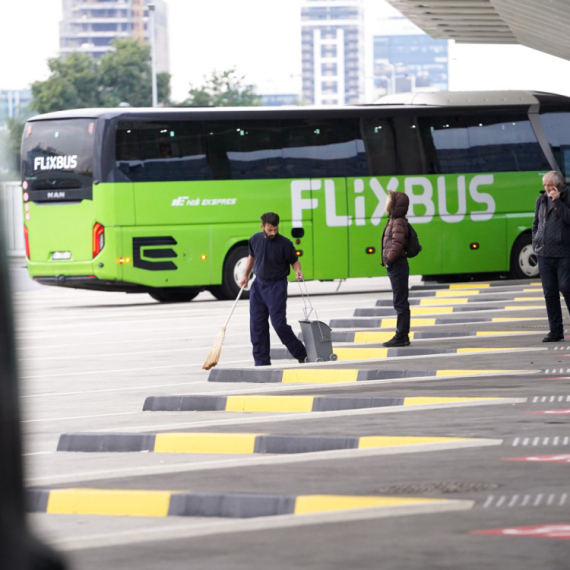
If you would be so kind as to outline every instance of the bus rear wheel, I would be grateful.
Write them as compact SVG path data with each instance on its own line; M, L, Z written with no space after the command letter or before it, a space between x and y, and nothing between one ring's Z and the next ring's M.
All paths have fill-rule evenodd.
M177 303L188 302L192 300L200 293L200 289L194 290L178 290L159 289L148 293L153 299L162 303Z
M520 236L516 241L513 247L511 255L511 278L520 279L525 279L534 278L539 275L538 260L532 246L532 240L531 235L527 233Z
M239 284L242 278L249 254L247 245L237 247L230 252L225 261L223 271L222 284L218 286L209 287L210 292L219 300L235 299L241 288ZM249 285L243 292L241 298L245 299L249 299Z

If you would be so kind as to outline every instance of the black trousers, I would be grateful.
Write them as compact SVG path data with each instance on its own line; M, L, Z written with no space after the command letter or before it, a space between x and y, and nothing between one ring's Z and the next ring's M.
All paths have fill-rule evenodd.
M253 347L253 355L256 366L270 365L270 346L269 317L275 330L281 341L287 348L293 357L298 360L306 359L307 353L302 342L298 339L286 320L287 292L288 285L286 281L264 282L257 278L253 282L250 292L250 336Z
M563 321L560 298L560 293L562 293L569 311L570 311L570 258L566 257L549 257L537 256L539 270L543 288L550 331L557 333L563 334Z
M401 336L408 335L410 327L410 308L408 298L409 266L407 258L401 258L393 264L387 267L387 272L391 285L393 293L393 305L397 315L397 324L396 333Z

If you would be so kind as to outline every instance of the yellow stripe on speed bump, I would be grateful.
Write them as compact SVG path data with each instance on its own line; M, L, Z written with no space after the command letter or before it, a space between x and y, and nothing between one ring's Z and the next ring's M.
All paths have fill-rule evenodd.
M389 349L361 347L343 347L339 348L335 348L333 352L338 357L338 361L365 360L372 360L390 358L404 358L408 356L404 351L408 350L404 347L398 350L397 354L388 355ZM441 353L436 349L425 348L425 352L418 354L417 350L410 349L409 356L434 356L439 355L443 356L457 354L480 353L502 351L515 351L525 350L525 348L519 347L494 347L492 348L469 348L447 349L441 349ZM455 352L445 352L452 349Z
M274 495L246 493L205 493L170 491L149 491L81 488L68 488L70 489L38 490L28 491L31 498L47 494L47 509L37 504L30 511L35 512L46 512L50 514L68 514L146 517L188 516L244 518L286 515L302 515L321 512L440 503L448 503L448 499L415 497L329 495Z
M457 284L451 284L449 285L449 289L476 289L489 288L491 284L478 283L480 284L466 283L461 283Z
M441 501L441 499L407 498L397 497L346 496L337 495L309 495L297 497L294 514L297 515L322 512L347 510L377 507L382 507L406 505L424 503L431 503Z
M457 442L464 441L475 441L471 438L431 437L399 436L365 436L360 438L358 448L363 449L385 447L395 447L399 446L424 444Z
M423 405L427 405L445 403L467 402L471 402L491 400L496 400L501 398L487 397L464 397L460 398L454 397L405 397L403 406Z
M157 434L155 439L154 452L169 453L223 453L250 454L254 453L256 437L262 434L224 433L165 433L163 434Z
M358 374L359 370L355 369L329 369L317 370L289 369L283 371L282 383L336 383L353 382L357 381Z
M126 516L164 517L168 514L171 492L165 491L119 490L93 489L61 489L50 491L46 512L52 514L80 514Z
M228 396L225 411L244 412L312 412L314 396Z
M419 305L423 306L424 305L434 305L438 306L442 304L442 303L447 304L467 304L470 300L467 298L460 297L456 298L449 299L433 298L424 298L420 299Z
M368 348L364 347L362 348L337 348L332 351L336 354L339 360L343 361L348 360L378 359L387 358L389 348Z

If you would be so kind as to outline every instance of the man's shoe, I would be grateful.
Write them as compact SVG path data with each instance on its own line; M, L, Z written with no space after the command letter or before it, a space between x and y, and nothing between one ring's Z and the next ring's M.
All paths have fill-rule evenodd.
M562 333L550 331L547 335L547 336L543 338L542 342L554 342L563 341L565 337L563 331Z
M298 362L302 364L303 364L308 362L307 358L309 357L306 357L302 359L298 359Z
M400 336L397 333L393 338L388 341L383 343L383 346L388 347L395 347L410 346L410 341L408 335L404 335Z

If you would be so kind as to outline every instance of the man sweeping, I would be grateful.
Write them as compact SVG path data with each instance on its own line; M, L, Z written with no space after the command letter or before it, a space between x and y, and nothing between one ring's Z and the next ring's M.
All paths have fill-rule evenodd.
M276 213L268 212L261 216L261 232L254 234L249 241L249 255L240 286L247 286L252 268L255 276L250 292L250 336L253 347L253 358L256 366L270 365L270 350L269 317L278 336L294 358L303 363L308 355L304 345L295 335L292 329L287 323L286 314L288 278L291 265L299 281L304 278L293 242L278 233L279 217Z

